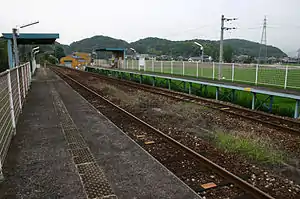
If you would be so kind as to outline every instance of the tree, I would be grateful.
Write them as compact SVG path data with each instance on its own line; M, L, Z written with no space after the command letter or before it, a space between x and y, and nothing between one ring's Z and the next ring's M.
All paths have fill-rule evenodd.
M54 54L55 57L59 60L63 57L65 57L66 56L64 51L63 47L59 45L55 45Z
M233 50L231 46L229 45L225 45L224 48L223 54L223 58L224 62L230 63L231 61L232 63L233 54Z
M0 40L0 72L2 72L6 70L7 68L8 70L8 62L7 47L7 42L5 40L1 39Z

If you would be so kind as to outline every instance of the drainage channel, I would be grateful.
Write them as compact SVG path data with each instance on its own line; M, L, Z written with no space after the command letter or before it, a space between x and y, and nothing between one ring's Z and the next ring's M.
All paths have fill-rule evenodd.
M61 128L63 132L65 139L67 142L69 151L72 156L73 162L75 165L86 195L88 199L101 198L106 198L117 199L117 196L113 192L112 188L108 182L102 169L97 163L95 158L92 154L88 146L80 132L78 130L76 125L73 121L66 108L59 94L54 87L53 83L49 82L51 94L53 98L53 102L55 111L57 113Z

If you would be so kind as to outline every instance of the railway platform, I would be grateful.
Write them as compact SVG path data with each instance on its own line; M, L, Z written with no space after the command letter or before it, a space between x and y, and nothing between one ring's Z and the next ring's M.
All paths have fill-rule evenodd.
M0 198L102 198L200 198L197 194L140 147L123 132L97 110L48 68L39 68L34 76L28 96L16 127L16 134L12 140L3 168L4 178L0 185Z

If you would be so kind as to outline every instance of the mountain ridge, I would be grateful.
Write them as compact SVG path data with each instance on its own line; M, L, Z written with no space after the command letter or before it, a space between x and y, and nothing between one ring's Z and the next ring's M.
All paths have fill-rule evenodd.
M219 54L219 41L215 40L192 39L190 40L181 40L175 41L162 38L154 37L149 37L143 38L133 42L128 42L124 40L101 35L95 35L95 36L77 41L73 42L69 45L61 44L67 55L75 51L91 52L97 48L103 47L134 48L138 52L142 54L168 55L174 57L181 56L186 57L195 56L199 56L200 48L194 44L195 41L203 45L204 49L204 53L217 59ZM238 56L239 55L248 55L254 57L258 57L259 48L262 46L257 42L255 42L243 39L228 39L224 41L224 51L226 47L231 48L233 54ZM271 57L284 57L288 55L278 48L274 46L269 45L267 46L268 56Z

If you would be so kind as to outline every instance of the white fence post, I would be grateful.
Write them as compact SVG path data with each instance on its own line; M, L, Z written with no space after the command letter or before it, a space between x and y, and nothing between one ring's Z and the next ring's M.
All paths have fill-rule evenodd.
M215 62L213 62L213 66L212 77L213 81L215 78Z
M24 99L26 95L25 90L26 89L25 86L25 75L24 68L25 67L21 66L22 79L23 91L23 97Z
M163 61L161 59L161 73L163 73Z
M258 69L259 65L257 63L256 66L256 72L255 81L255 85L257 85L258 81Z
M154 72L154 59L152 57L152 72Z
M185 73L185 65L183 60L183 63L182 68L183 66L182 70L182 74L184 77Z
M199 77L199 62L197 60L197 77Z
M29 64L25 64L25 66L27 77L27 91L28 93L30 82L30 78L29 67L27 66L31 66Z
M285 76L284 89L288 88L287 87L287 83L288 73L288 65L286 65Z
M235 73L234 69L235 71L235 66L233 62L232 64L232 78L231 76L232 80L233 83L234 79L234 71Z
M140 65L139 60L137 60L138 69L140 72Z
M13 98L12 93L11 78L10 70L9 69L7 74L8 88L9 94L10 108L11 116L12 124L14 131L14 136L16 133L16 129L15 116L14 109Z
M128 70L128 59L126 59L126 67Z
M27 94L27 81L28 83L27 77L27 73L26 66L25 65L21 66L23 67L24 73L24 77L25 91L25 97Z
M22 112L22 106L21 93L20 88L19 73L19 68L16 69L17 71L16 70L17 74L17 84L18 94L19 102L20 112Z
M30 63L28 65L29 81L29 87L31 85L32 79L32 73Z
M173 74L173 59L171 62L171 74Z
M146 65L146 61L145 59L144 66L144 71L147 71L147 66L146 68L147 63Z
M132 71L134 68L134 63L132 58L132 64L131 62L132 67Z

